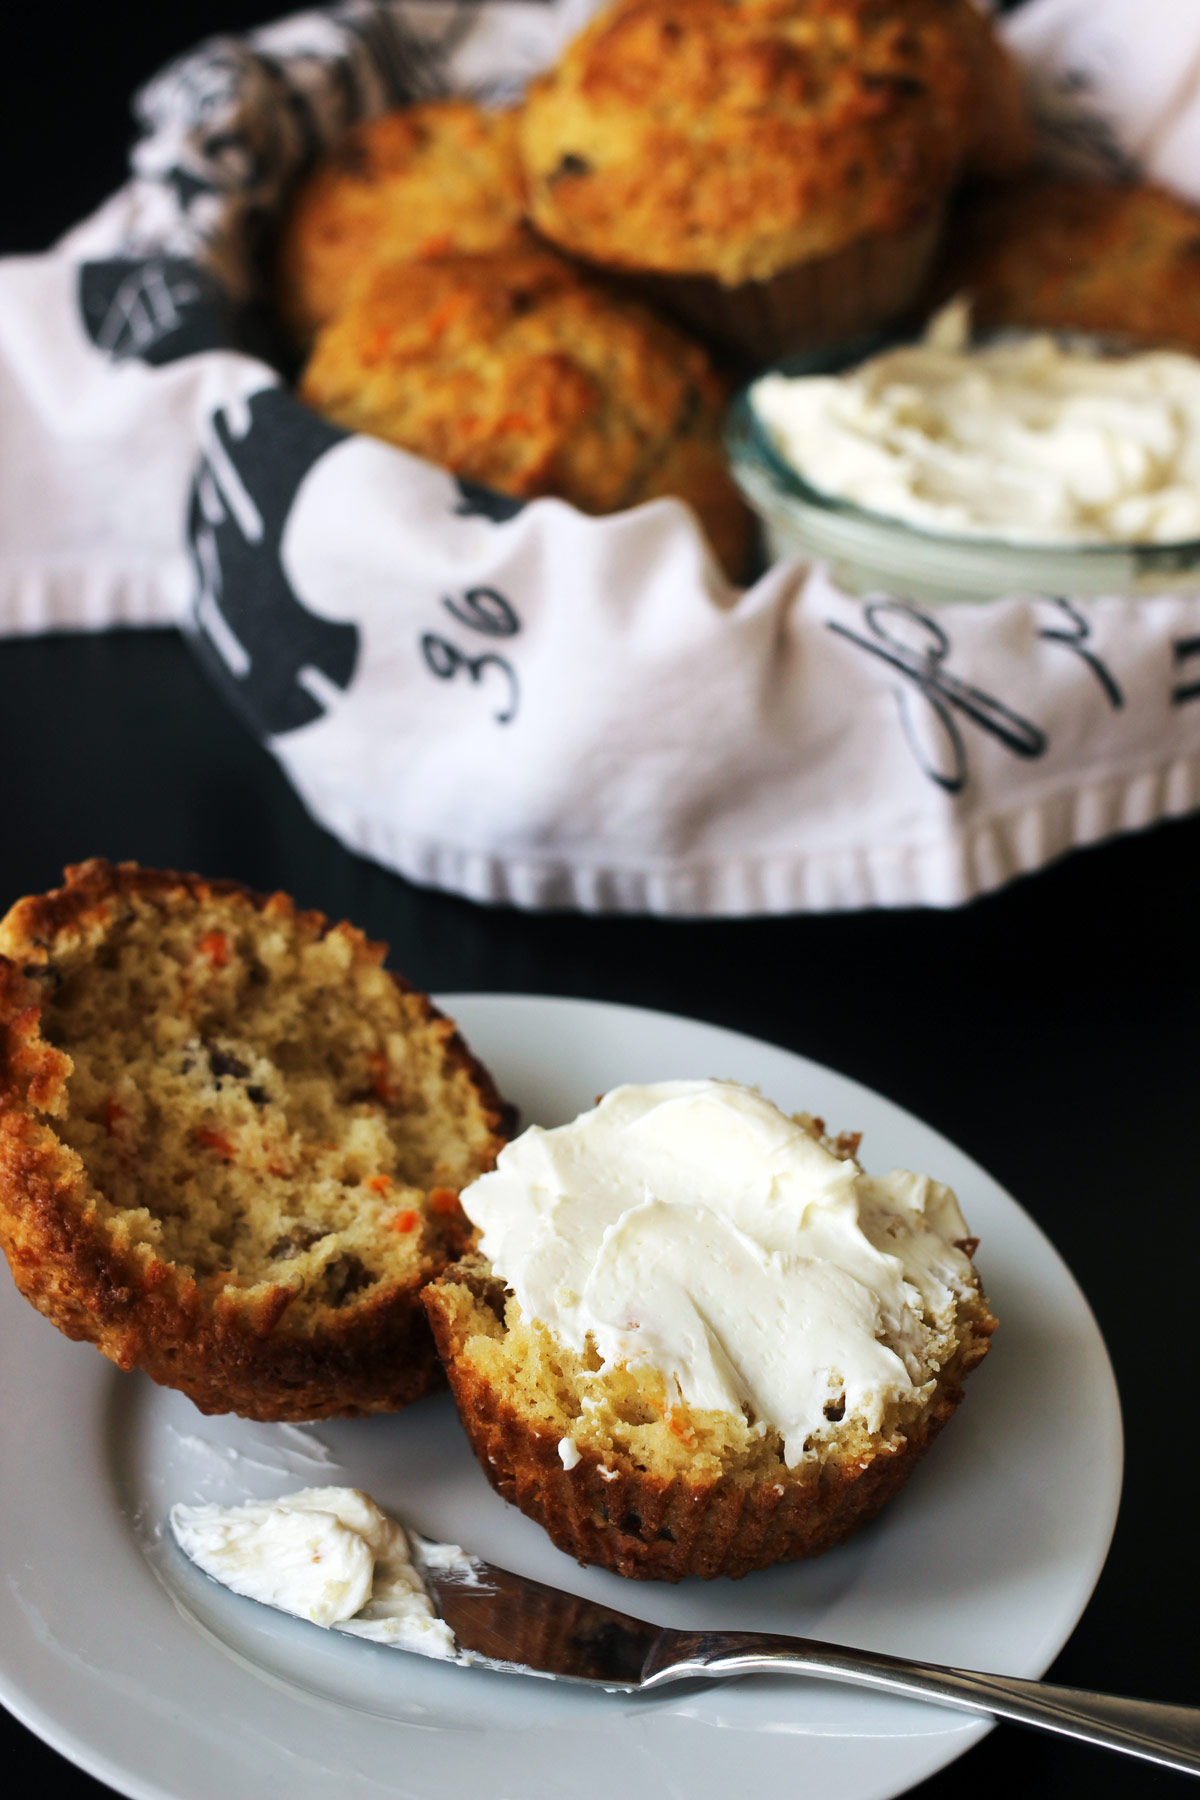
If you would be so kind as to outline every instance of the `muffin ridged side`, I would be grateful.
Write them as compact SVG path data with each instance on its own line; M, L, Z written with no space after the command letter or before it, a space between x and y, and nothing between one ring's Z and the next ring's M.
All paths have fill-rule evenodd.
M600 1565L627 1577L675 1582L689 1576L739 1578L758 1569L823 1553L865 1525L904 1484L912 1470L961 1402L963 1380L986 1353L995 1321L981 1294L965 1309L960 1343L937 1375L934 1392L915 1414L893 1422L869 1447L861 1443L788 1469L783 1462L751 1470L734 1453L718 1468L709 1457L669 1469L609 1448L602 1455L582 1441L574 1468L564 1468L559 1452L561 1427L537 1415L536 1406L515 1403L472 1361L470 1337L504 1315L504 1288L477 1256L449 1269L425 1290L424 1300L465 1431L493 1488L543 1527L557 1547L584 1563Z

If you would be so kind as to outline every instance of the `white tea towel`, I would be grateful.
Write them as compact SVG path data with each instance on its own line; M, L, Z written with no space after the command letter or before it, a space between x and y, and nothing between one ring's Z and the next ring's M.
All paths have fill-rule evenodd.
M1200 204L1200 5L1194 0L1029 0L1005 22L1005 34L1025 73L1027 87L1048 155L1068 172L1111 178L1141 174L1176 190L1186 199Z
M236 39L217 39L172 66L144 92L132 181L50 254L0 263L0 632L180 621L216 682L281 761L311 811L346 843L410 877L483 900L681 914L728 914L962 902L1081 844L1200 805L1200 595L1083 600L1035 594L927 609L884 596L851 598L822 569L781 563L740 596L723 580L686 508L666 499L599 521L552 500L518 506L378 442L346 434L299 405L271 365L258 314L257 251L292 174L354 119L405 99L458 90L505 98L554 55L590 8L579 0L353 2ZM1200 112L1154 65L1141 86L1171 118L1157 137L1142 99L1111 125L1124 154L1193 129ZM1125 0L1033 0L1011 27L1015 42L1046 18L1060 67L1069 17L1133 19ZM1116 103L1120 57L1100 100Z

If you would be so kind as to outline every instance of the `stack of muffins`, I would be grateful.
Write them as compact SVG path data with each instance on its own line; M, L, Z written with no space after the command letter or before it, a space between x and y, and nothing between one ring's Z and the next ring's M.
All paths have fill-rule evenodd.
M607 514L667 494L691 503L729 576L744 574L752 524L726 470L719 437L726 376L784 353L870 330L907 307L927 276L949 194L964 173L1011 174L1026 161L1029 143L1013 70L974 0L616 0L594 18L513 112L488 113L461 99L429 103L359 125L299 192L284 226L278 257L278 312L307 358L299 390L309 404L350 429L372 433L518 499L555 494L591 514Z

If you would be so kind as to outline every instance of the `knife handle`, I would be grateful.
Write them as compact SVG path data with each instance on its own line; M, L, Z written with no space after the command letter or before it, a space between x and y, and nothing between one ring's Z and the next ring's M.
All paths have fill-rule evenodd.
M808 1640L760 1633L664 1631L652 1648L643 1669L643 1690L686 1678L717 1678L766 1673L792 1674L839 1681L1043 1729L1148 1760L1182 1772L1200 1775L1200 1709L1149 1702L1054 1686L1042 1682L973 1672Z

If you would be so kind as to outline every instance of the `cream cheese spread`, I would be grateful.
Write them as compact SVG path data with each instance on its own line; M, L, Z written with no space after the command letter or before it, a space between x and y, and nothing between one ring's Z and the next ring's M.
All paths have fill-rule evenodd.
M272 1501L251 1501L235 1507L177 1504L170 1513L171 1528L182 1549L204 1571L237 1593L323 1626L429 1656L453 1660L457 1653L453 1633L437 1615L413 1559L408 1534L363 1492L347 1487L308 1488ZM458 1547L420 1542L425 1563L469 1570L472 1560Z
M461 1204L482 1233L480 1249L512 1290L522 1310L578 1353L591 1341L606 1370L619 1365L656 1368L690 1408L744 1415L756 1430L779 1429L791 1467L842 1428L836 1416L878 1429L890 1404L929 1395L961 1297L974 1290L973 1269L959 1244L968 1232L953 1192L925 1176L899 1171L877 1179L837 1154L753 1089L706 1079L617 1088L571 1124L553 1130L531 1127L501 1152L496 1169L465 1188ZM559 1447L564 1467L573 1467L568 1438Z
M1044 334L1009 334L985 345L971 346L968 308L955 301L933 320L922 342L889 350L838 376L763 376L751 390L752 405L775 449L813 489L933 533L1043 545L1160 544L1200 538L1200 359L1167 351L1113 355Z

